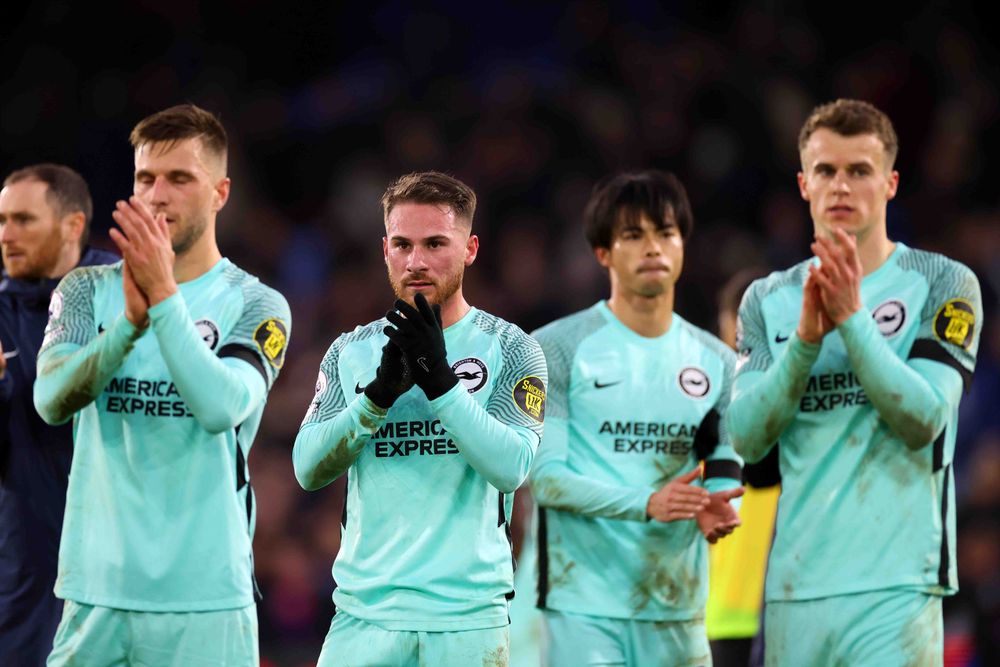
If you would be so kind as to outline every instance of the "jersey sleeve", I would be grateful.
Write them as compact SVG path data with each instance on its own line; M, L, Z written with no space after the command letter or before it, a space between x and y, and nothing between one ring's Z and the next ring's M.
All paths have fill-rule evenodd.
M570 454L568 421L570 416L569 391L575 353L577 345L557 327L550 326L534 333L541 345L549 366L549 398L546 428L531 473L532 494L540 506L587 516L626 520L645 521L647 504L651 492L647 489L609 484L574 472L569 462Z
M39 352L39 357L50 348L64 344L70 344L77 347L84 346L97 335L95 324L93 303L94 285L92 271L86 268L70 271L60 282L52 294L49 307L49 318Z
M757 371L766 371L772 364L773 360L768 343L761 302L766 294L766 282L762 279L753 282L744 294L738 313L736 346L739 356L735 369L737 373Z
M949 262L945 269L930 283L930 292L920 315L921 319L917 335L909 355L910 359L927 359L944 364L954 369L961 375L965 389L969 389L975 365L983 319L982 299L979 281L973 272L965 266L956 262Z
M98 396L141 334L127 319L122 312L105 331L98 336L94 324L94 269L84 268L75 270L66 275L53 293L49 309L50 317L37 360L37 377L33 390L33 398L36 409L43 420L50 424L64 423Z
M263 376L268 389L272 386L283 365L291 331L291 319L290 310L286 300L279 292L258 283L246 289L244 310L240 318L220 347L218 353L219 358L233 357L240 358L254 366Z
M515 327L511 325L499 334L503 365L485 408L481 407L460 383L430 403L444 427L455 436L455 445L471 466L491 484L503 493L513 492L527 477L541 436L545 416L547 371L544 357L537 342Z
M388 411L372 403L364 393L357 394L349 404L340 382L339 366L341 353L353 337L344 334L331 345L321 362L313 398L307 409L295 441L292 454L295 476L305 490L314 490L324 487L345 473L359 456L372 435L385 421Z
M718 399L703 419L695 438L695 450L700 459L705 460L704 479L704 486L710 493L737 487L742 484L742 460L736 452L729 437L726 416L730 402L733 378L735 371L735 356L728 350L719 350L722 361L722 384Z

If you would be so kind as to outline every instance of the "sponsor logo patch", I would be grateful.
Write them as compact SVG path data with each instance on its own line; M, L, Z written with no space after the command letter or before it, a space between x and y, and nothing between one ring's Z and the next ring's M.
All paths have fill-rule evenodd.
M451 367L463 385L468 391L471 394L475 393L485 386L489 375L487 367L483 361L477 358L465 358L453 364Z
M270 318L259 324L254 333L254 339L263 355L274 368L280 369L283 365L287 341L287 328L284 322L276 318Z
M964 299L950 299L937 311L933 324L934 335L940 340L952 343L968 350L972 342L975 324L975 314L972 304Z
M885 337L891 337L898 333L902 328L906 320L906 308L904 303L898 300L888 300L876 307L873 311L872 316L881 334Z
M51 296L51 298L48 311L50 319L57 319L60 317L63 310L63 297L60 291L54 291Z
M679 372L678 379L678 383L683 392L691 397L699 399L705 397L708 393L710 389L710 382L708 376L702 369L695 367L686 367Z
M324 372L320 369L315 386L315 391L313 399L308 406L307 411L303 419L303 423L317 411L319 407L319 397L326 389L328 382L327 378Z
M541 379L535 376L526 376L515 384L512 394L515 405L525 414L541 423L544 419L546 393L544 384Z
M206 319L196 320L195 325L197 330L202 339L213 352L218 344L220 336L218 326L212 320Z

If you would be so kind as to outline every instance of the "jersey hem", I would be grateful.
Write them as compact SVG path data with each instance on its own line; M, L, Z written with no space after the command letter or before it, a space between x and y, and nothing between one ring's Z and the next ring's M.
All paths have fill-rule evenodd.
M459 619L425 618L393 619L385 619L358 613L350 608L339 605L337 613L343 612L350 616L390 631L425 632L480 630L501 627L509 625L509 616L507 612L503 611L487 617L473 618L463 617Z
M605 613L587 613L581 610L581 605L574 605L552 604L549 598L545 607L538 607L543 611L554 611L573 615L607 619L645 621L656 622L663 621L670 622L683 621L704 620L704 614L699 615L697 610L678 610L660 613L652 612L641 612L625 611L617 613L613 611L605 611Z
M252 593L237 597L226 598L219 600L188 602L165 602L155 603L144 600L139 600L92 595L65 589L57 589L54 594L58 598L92 606L105 607L130 611L151 612L190 612L221 611L231 609L240 609L256 604Z
M907 590L941 597L953 595L958 592L958 588L944 587L936 583L932 584L920 581L918 582L901 582L896 584L863 586L833 590L821 588L802 592L791 596L776 596L765 592L765 602L789 602L804 601L892 590Z

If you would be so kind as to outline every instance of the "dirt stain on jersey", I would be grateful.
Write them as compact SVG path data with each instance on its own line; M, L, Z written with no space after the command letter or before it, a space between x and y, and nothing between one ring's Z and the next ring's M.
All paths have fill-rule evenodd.
M483 667L508 667L509 661L509 655L507 645L502 645L487 653L483 658L482 663Z
M692 591L698 584L696 577L685 572L671 569L672 561L668 554L664 553L659 545L643 547L643 574L634 587L630 599L630 604L634 612L638 613L655 601L662 601L668 604L675 604L680 601L686 591Z

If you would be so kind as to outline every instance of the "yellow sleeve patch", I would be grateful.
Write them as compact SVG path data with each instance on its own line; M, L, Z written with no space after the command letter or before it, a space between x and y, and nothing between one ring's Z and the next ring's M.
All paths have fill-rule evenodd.
M541 423L544 421L544 416L546 396L545 386L541 379L535 376L526 376L516 383L512 393L514 404L525 414Z
M934 335L941 341L948 342L963 348L968 349L972 343L976 318L973 306L968 300L955 298L948 301L937 311L933 324Z
M271 318L262 322L255 330L253 338L262 354L274 368L279 369L283 366L287 342L287 327L281 319Z

